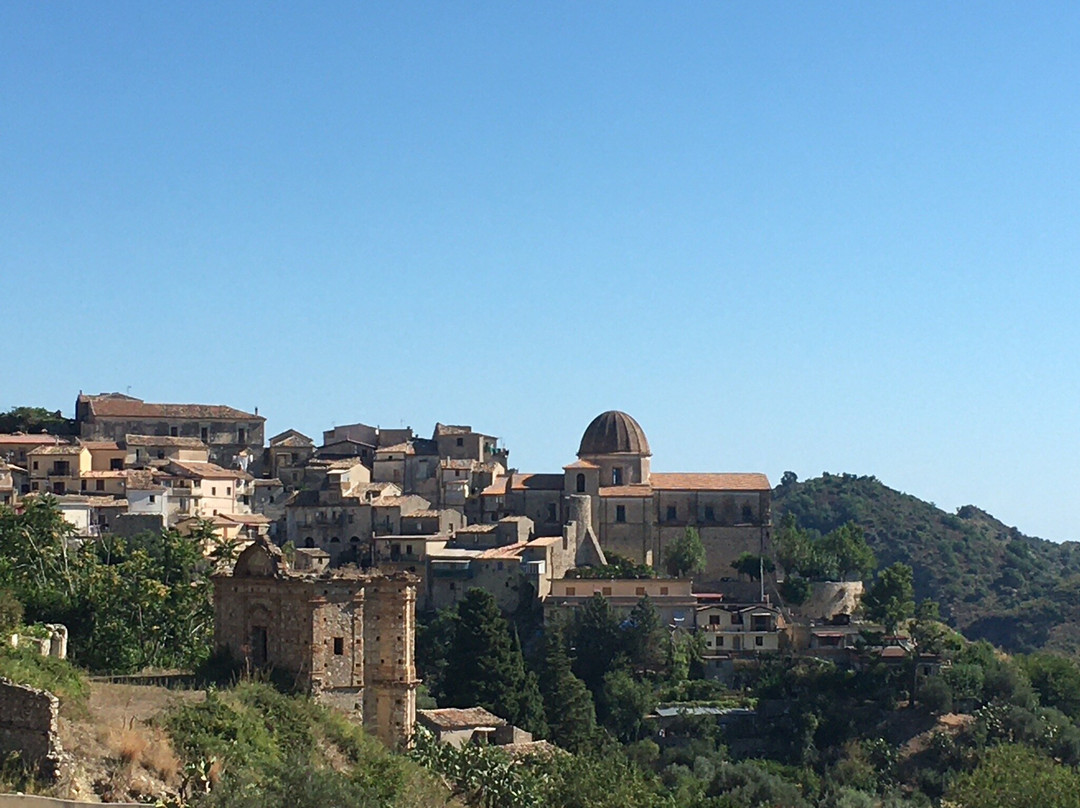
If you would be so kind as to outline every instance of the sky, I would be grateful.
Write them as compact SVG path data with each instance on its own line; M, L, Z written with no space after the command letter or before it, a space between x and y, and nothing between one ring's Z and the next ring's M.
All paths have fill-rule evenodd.
M519 470L556 471L572 460L585 425L604 409L625 409L644 426L658 471L764 471L775 484L783 472L868 474L949 510L971 502L1032 536L1080 540L1073 509L1080 452L1080 5L1073 3L407 3L0 3L0 408L35 404L72 414L77 392L125 391L149 401L223 403L266 415L268 436L292 427L314 437L334 425L360 421L429 434L435 422L464 423L502 438Z

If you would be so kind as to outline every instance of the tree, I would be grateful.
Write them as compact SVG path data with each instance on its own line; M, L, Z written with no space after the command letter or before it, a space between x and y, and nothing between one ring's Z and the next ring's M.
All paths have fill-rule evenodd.
M644 717L656 707L655 695L651 684L646 681L638 680L625 670L614 670L604 677L601 702L605 725L623 742L638 741L644 721Z
M564 635L560 627L555 625L544 631L544 654L540 669L540 685L550 740L573 752L582 751L589 747L589 742L596 730L595 708L592 697L583 681L573 674Z
M670 544L666 550L664 558L666 570L671 576L676 578L689 577L704 571L706 567L706 554L698 531L692 527L687 527L682 537Z
M775 563L770 559L748 552L743 552L738 557L731 565L734 570L740 575L748 577L752 580L760 580L762 571L771 572L775 571Z
M474 588L469 590L458 605L456 626L447 656L443 689L447 705L459 707L481 706L523 728L540 735L544 733L542 701L535 676L525 669L520 647L490 592Z
M664 659L663 655L667 633L661 621L661 615L647 595L640 599L631 611L621 628L622 644L631 667L639 674L657 671L663 664Z
M1003 744L990 749L974 771L960 775L947 790L946 796L950 804L963 808L982 808L987 805L1001 808L1026 808L1035 804L1043 808L1080 808L1080 777L1075 768L1063 765L1025 746L1014 744Z
M817 544L820 555L827 559L829 565L835 567L839 578L846 579L852 574L861 578L869 574L876 566L876 559L873 552L867 544L861 527L853 522L848 522L823 537Z
M599 694L605 675L623 662L622 640L619 621L612 612L609 602L600 593L595 593L591 599L574 611L567 632L573 658L573 672L583 680L594 696Z
M22 406L13 408L0 414L0 433L10 433L14 432L37 433L45 432L58 435L78 435L78 426L74 419L68 419L63 417L60 411L50 411L40 407L28 407Z
M862 603L867 618L883 623L889 634L894 634L900 623L912 616L915 609L913 590L913 574L911 566L898 562L882 571L875 582L863 596Z

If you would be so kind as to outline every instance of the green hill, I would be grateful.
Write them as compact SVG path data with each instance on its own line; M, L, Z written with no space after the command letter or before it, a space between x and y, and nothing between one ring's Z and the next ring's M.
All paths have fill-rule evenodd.
M1010 651L1028 651L1043 648L1080 653L1080 544L1073 542L1060 544L1024 535L971 504L951 514L930 503L887 487L875 478L827 474L801 482L788 479L773 490L773 522L777 525L788 512L795 516L800 526L825 533L851 520L862 526L882 568L898 560L913 567L917 598L931 598L941 603L943 616L969 638L984 638Z

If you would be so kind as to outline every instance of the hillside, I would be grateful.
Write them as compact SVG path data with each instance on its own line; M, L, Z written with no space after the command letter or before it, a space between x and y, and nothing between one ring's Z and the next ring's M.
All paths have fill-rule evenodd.
M951 514L915 497L889 488L874 477L827 474L802 482L788 480L773 490L773 521L778 525L787 513L794 514L800 526L825 533L851 520L862 526L881 568L899 560L913 567L917 598L931 598L941 603L943 616L970 638L984 638L1010 651L1028 651L1043 648L1080 653L1080 543L1059 544L1024 535L971 504Z

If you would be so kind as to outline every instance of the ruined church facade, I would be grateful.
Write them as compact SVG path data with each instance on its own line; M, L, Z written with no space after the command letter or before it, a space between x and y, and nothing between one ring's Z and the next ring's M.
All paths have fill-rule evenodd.
M215 647L251 667L276 669L295 675L296 685L320 701L348 712L360 719L366 729L394 748L408 745L414 730L417 680L414 663L416 578L408 573L368 574L349 569L298 571L290 568L279 548L259 540L241 553L231 574L214 576Z

